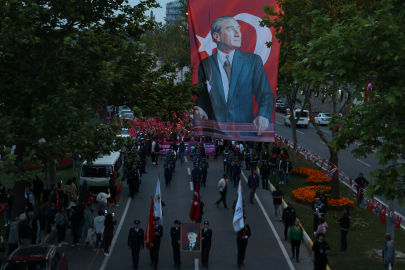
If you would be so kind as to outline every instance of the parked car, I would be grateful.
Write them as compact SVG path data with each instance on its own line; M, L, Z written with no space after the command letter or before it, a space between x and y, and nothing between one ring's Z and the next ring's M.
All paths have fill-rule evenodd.
M319 113L315 118L315 123L317 123L319 125L328 125L332 117L332 115L328 113Z
M289 107L289 105L285 103L283 104L279 107L279 108L278 112L286 114L284 113L286 113L286 109L290 108Z
M277 102L276 105L276 112L279 112L279 108L285 104Z
M295 118L299 118L298 117L301 111L300 117L296 125L298 126L302 126L306 128L308 128L309 123L309 119L308 118L309 113L307 110L303 110L302 113L300 108L299 110L294 110ZM290 116L290 112L288 109L286 115L284 119L284 124L286 125L290 125L291 127Z
M1 269L4 270L24 270L28 269L43 270L68 270L68 264L67 259L64 253L59 251L55 245L27 245L18 247L8 258L5 263Z

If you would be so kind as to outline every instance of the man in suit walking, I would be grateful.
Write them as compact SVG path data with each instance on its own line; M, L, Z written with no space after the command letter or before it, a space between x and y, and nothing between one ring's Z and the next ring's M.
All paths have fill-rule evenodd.
M135 227L130 229L128 237L128 249L131 249L132 255L133 266L135 270L139 269L138 268L139 260L139 253L142 248L143 251L144 247L144 233L143 229L139 228L140 224L140 220L136 220L134 221Z
M197 240L198 232L198 227L196 226L189 226L187 229L187 234L189 242L190 243L182 246L182 250L187 251L200 251L201 249L200 243L195 240Z
M264 69L262 59L256 54L243 52L237 49L241 46L242 38L241 27L233 17L227 16L215 18L211 26L211 33L213 41L217 44L217 52L201 61L198 70L198 80L204 82L200 90L201 94L196 100L194 109L196 118L213 120L223 123L252 123L257 130L256 132L241 132L241 136L250 136L259 135L266 130L272 117L275 99L270 87L268 79ZM253 107L253 96L258 106L258 110L255 117Z
M202 240L202 247L201 258L203 267L207 268L208 270L208 264L209 254L211 246L212 231L213 230L209 229L209 223L208 221L204 221L204 229L202 229L202 234L201 232Z
M201 186L202 172L199 166L199 163L196 163L194 168L193 169L191 173L191 179L193 182L193 189L194 191L196 186L198 183L200 188Z
M247 224L245 224L244 228L241 229L237 234L237 249L238 247L237 263L239 268L242 266L240 265L244 265L244 261L246 248L248 243L248 239L249 239L251 235L251 231L249 225ZM244 217L245 219L247 218L245 217Z
M159 252L161 240L161 237L163 237L163 228L159 223L160 218L159 217L155 217L154 222L154 229L155 231L153 237L153 247L149 248L151 262L150 266L154 265L154 270L157 270L158 260L159 256Z
M255 194L256 189L259 188L259 176L257 175L257 171L255 168L253 171L253 174L250 175L248 181L248 188L252 189L251 190L250 197L250 203L254 204L253 203L253 199Z
M180 226L181 222L179 220L175 220L174 223L175 226L171 228L171 235L173 252L174 260L174 267L180 269L181 262L180 259L180 239L181 233Z

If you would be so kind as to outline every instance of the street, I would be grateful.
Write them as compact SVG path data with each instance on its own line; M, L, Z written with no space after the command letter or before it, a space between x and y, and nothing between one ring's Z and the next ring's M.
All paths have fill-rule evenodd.
M350 152L356 147L352 145L345 150L341 150L339 154L339 168L349 177L354 180L358 177L359 173L363 173L364 175L376 169L383 168L375 158L375 153L366 158L362 157L358 159L354 159L353 154ZM328 149L317 133L315 129L311 123L307 128L297 127L297 139L299 145L317 155L329 160L330 155ZM285 115L280 113L276 113L276 134L288 139L292 139L291 127L284 125L284 119ZM319 126L327 139L332 141L332 132L326 129L326 126ZM403 216L405 216L405 207L400 207L395 201L395 210ZM388 202L382 196L377 198L386 203ZM400 158L399 163L404 161ZM347 194L342 194L342 196L347 196ZM345 183L349 182L346 178ZM402 220L402 224L404 224L404 220Z
M141 222L140 227L145 230L150 206L151 196L155 191L158 174L163 175L162 162L157 166L148 163L146 169L148 173L143 175L140 193L132 201L128 196L128 186L124 184L121 201L119 207L108 207L108 212L115 212L117 220L111 255L106 258L102 252L93 252L93 248L87 247L75 248L71 247L72 240L70 232L65 240L70 244L61 248L67 257L70 269L98 269L102 270L119 269L132 269L131 251L127 247L127 240L129 229L134 226L133 221L138 218ZM257 189L254 205L249 203L249 192L246 187L246 180L248 176L248 171L242 170L243 199L246 203L246 224L250 225L252 232L247 248L243 269L268 269L270 264L275 269L292 270L296 269L309 270L313 268L308 249L305 244L301 244L299 264L291 259L291 248L289 243L284 240L283 232L284 226L279 222L274 220L274 210L270 190ZM238 269L237 258L236 234L233 229L232 222L233 218L232 203L236 199L237 189L233 187L233 182L229 180L229 186L227 200L229 210L225 210L221 204L219 208L214 204L220 198L217 185L223 174L222 160L214 160L210 157L209 161L210 165L207 181L207 187L202 187L200 191L201 200L205 203L203 221L209 221L213 234L209 263L210 269ZM171 245L170 230L175 219L179 219L183 223L190 223L189 213L193 192L190 187L190 171L193 163L189 160L181 167L178 160L172 182L170 187L165 187L164 178L161 178L161 186L162 200L166 205L163 209L163 223L164 233L161 244L158 269L173 269L173 253ZM200 253L181 253L181 259L182 269L203 269L200 262ZM149 255L144 249L140 254L139 269L151 269ZM57 244L57 237L53 237L52 244ZM98 206L93 205L94 210Z

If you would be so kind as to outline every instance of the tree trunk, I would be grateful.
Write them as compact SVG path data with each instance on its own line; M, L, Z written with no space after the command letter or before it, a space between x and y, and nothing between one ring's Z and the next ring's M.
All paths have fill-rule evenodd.
M25 206L26 202L25 195L25 189L26 185L25 181L15 181L14 184L12 192L13 192L13 200L12 215L11 219L14 220L15 217L19 217L20 215L21 214L25 212ZM21 164L25 154L26 148L24 144L18 143L15 149L14 154L17 155L15 162L15 165L19 168L17 169L23 173L23 168ZM15 177L17 176L15 173Z
M48 163L49 181L50 188L52 187L52 183L56 183L56 165L54 160L53 157L49 156L48 160L47 164Z
M297 127L295 119L293 120L292 121L290 117L291 126L293 141L294 144L297 144L297 138L296 127ZM300 168L301 167L300 158L298 155L296 158L295 156L295 162L294 167Z
M309 107L309 114L311 122L315 128L317 132L317 133L323 142L325 143L329 150L330 156L330 162L336 166L337 168L338 166L338 152L336 152L334 148L328 145L329 141L324 135L320 128L319 127L315 122L314 118L312 114L312 104L309 98L308 93L307 91L304 91ZM340 197L340 190L338 172L337 170L334 175L332 177L332 182L331 189L332 187L331 195L331 199L339 199ZM336 104L336 91L333 95L334 107L334 112L335 114ZM332 138L334 134L334 129L336 132L336 127L332 127Z

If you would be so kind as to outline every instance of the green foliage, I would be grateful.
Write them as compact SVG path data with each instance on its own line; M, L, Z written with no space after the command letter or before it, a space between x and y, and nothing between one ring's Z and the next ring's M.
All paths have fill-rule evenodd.
M65 152L65 147L86 152L85 159L89 162L94 161L99 155L121 150L127 140L115 136L118 130L129 125L120 125L117 118L110 125L90 123L90 116L94 110L98 111L100 107L125 105L135 111L136 116L157 116L165 120L173 118L174 112L178 115L192 107L192 96L194 92L189 74L188 79L176 84L175 80L177 67L169 63L157 67L157 59L152 50L141 42L141 36L154 27L156 23L145 15L145 11L159 6L155 0L147 0L133 6L124 1L83 0L79 1L61 2L39 0L9 1L0 5L0 71L2 75L0 79L0 149L16 146L15 156L8 156L6 162L16 167L7 173L21 173L18 179L31 180L31 175L23 172L22 163L35 157L28 154L33 149L37 159L44 160L62 156Z
M357 214L355 217L351 217L350 224L350 230L355 230L356 232L358 228L364 228L368 226L370 224L364 220L365 219L359 216L361 215ZM341 218L336 215L333 215L334 219L336 219L336 224L340 224L339 219Z

